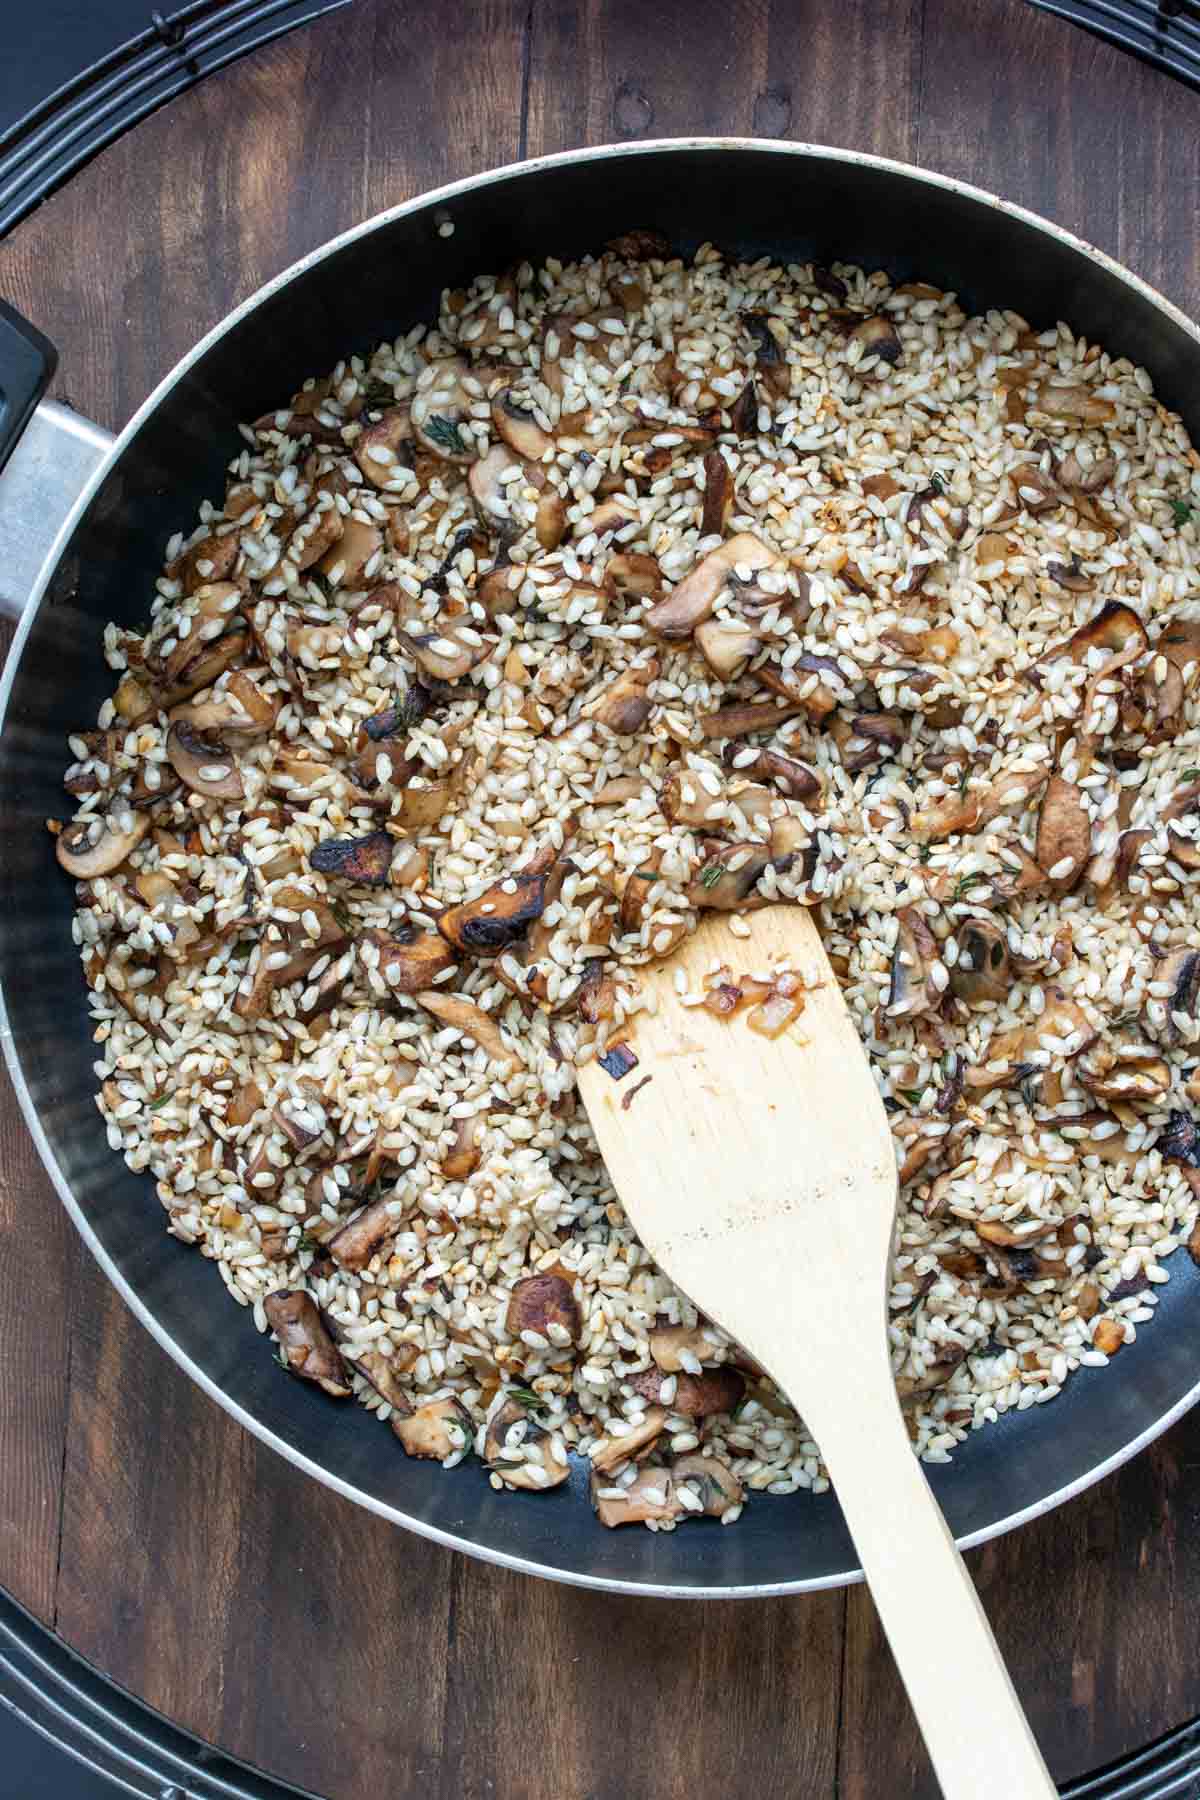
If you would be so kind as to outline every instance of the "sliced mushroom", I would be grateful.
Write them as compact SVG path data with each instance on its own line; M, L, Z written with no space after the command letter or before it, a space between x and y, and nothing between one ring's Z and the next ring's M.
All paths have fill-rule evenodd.
M442 1156L439 1166L444 1177L449 1180L465 1181L478 1169L481 1159L479 1139L483 1121L476 1115L471 1117L457 1119L454 1123L454 1137L450 1150Z
M1044 1012L1031 1022L995 1036L985 1045L983 1061L965 1073L965 1086L976 1093L1019 1083L1037 1068L1044 1067L1052 1043L1069 1045L1063 1052L1055 1048L1051 1054L1074 1058L1093 1045L1100 1033L1086 1013L1060 987L1048 990ZM1035 1053L1043 1053L1036 1064L1029 1060Z
M938 944L923 914L916 907L908 906L897 912L897 935L892 957L887 1011L890 1017L907 1017L928 1011L939 1004L940 992L931 979L931 968L939 953Z
M687 1327L679 1325L656 1328L650 1332L648 1342L652 1358L658 1369L667 1374L678 1373L685 1368L681 1358L685 1355L699 1361L713 1356L714 1347L702 1326Z
M514 1285L506 1313L506 1328L513 1337L519 1338L522 1332L530 1330L549 1338L549 1327L555 1326L565 1331L570 1342L577 1343L582 1332L582 1318L571 1283L560 1274L549 1272L526 1277Z
M450 358L431 365L428 377L422 377L410 406L411 423L420 441L439 458L463 465L474 460L474 452L462 435L460 427L468 420L473 398L462 386L462 378L468 374L467 364L461 358Z
M1185 700L1184 678L1177 666L1167 661L1160 681L1155 667L1155 663L1136 674L1129 673L1119 704L1119 714L1123 729L1132 735L1146 737L1149 742L1158 742L1170 736L1179 723Z
M389 1421L393 1431L407 1454L413 1457L443 1461L464 1451L473 1442L474 1428L470 1415L459 1400L449 1396L422 1405L405 1417L394 1412Z
M813 769L782 752L767 748L757 751L753 761L742 760L739 746L727 747L723 760L727 767L735 768L740 776L768 781L785 798L807 800L818 796L822 790L821 779Z
M895 366L902 356L902 344L898 333L891 320L882 315L874 314L866 317L849 332L850 340L862 344L866 356L874 355L890 366Z
M236 530L222 533L210 532L186 549L167 566L166 573L169 578L180 583L185 595L192 595L207 584L225 583L232 574L239 554L239 538Z
M1116 418L1116 409L1112 402L1095 394L1091 388L1081 383L1063 384L1047 379L1035 389L1032 403L1033 407L1049 416L1090 424L1106 423Z
M166 746L168 758L179 777L190 790L207 798L239 801L244 798L244 789L233 755L220 740L202 735L182 720L176 720L167 733Z
M700 530L703 537L724 535L733 500L733 482L729 464L719 449L713 449L706 454L704 461L704 496Z
M1085 468L1081 464L1076 453L1072 450L1063 460L1058 469L1059 478L1063 486L1076 493L1091 495L1099 492L1115 477L1117 465L1113 456L1106 457Z
M412 1401L400 1378L401 1372L393 1358L382 1351L369 1348L352 1359L346 1358L349 1371L363 1377L380 1397L392 1408L393 1414L402 1417L411 1416L413 1410Z
M1165 622L1160 635L1153 646L1156 652L1165 656L1182 675L1190 692L1195 687L1200 676L1200 617L1188 619L1172 619Z
M1186 1039L1175 1022L1176 1014L1194 1021L1200 1013L1200 951L1182 947L1171 952L1156 965L1151 978L1151 986L1166 989L1162 995L1149 995L1144 1004L1142 1017L1145 1028L1155 1040L1169 1047L1176 1047Z
M414 994L430 987L437 977L453 967L456 959L453 951L441 936L431 931L416 933L409 928L410 935L391 935L380 929L368 930L363 937L379 951L376 966L381 977L388 987L401 994Z
M415 999L445 1025L452 1027L470 1039L481 1048L490 1059L500 1064L510 1072L515 1072L523 1066L517 1051L506 1042L496 1022L478 1006L459 995L435 990L417 992Z
M1050 777L1042 798L1035 849L1035 860L1045 872L1055 893L1064 894L1074 886L1090 856L1091 848L1091 821L1080 789L1055 774Z
M360 591L366 584L383 545L382 533L377 526L352 514L344 518L340 539L321 558L316 566L334 588Z
M654 1368L643 1371L629 1379L630 1387L654 1405L665 1405L677 1413L696 1418L731 1412L741 1399L746 1381L739 1371L727 1365L716 1368L706 1368L698 1375L683 1371L673 1376L664 1375L661 1370ZM674 1381L674 1392L668 1400L662 1397L663 1385Z
M1013 981L1006 932L1001 925L990 919L968 918L957 929L958 956L950 975L950 989L957 998L970 1006L986 1001L1002 1001L1007 997Z
M357 1273L361 1272L386 1242L400 1229L401 1221L392 1211L393 1199L389 1196L378 1199L359 1211L327 1241L326 1246L329 1254L342 1269Z
M704 784L692 769L684 771L676 770L667 777L659 790L658 801L660 810L669 822L699 828L707 825L724 810L727 796L723 784L715 796Z
M598 538L621 530L640 517L637 505L622 493L617 493L604 500L582 520L576 534L586 533Z
M229 730L247 738L264 735L272 729L279 710L279 701L268 697L246 671L238 670L229 675L223 693L210 695L207 700L186 702L171 709L170 721L182 720L197 732Z
M663 578L659 564L652 555L634 552L619 552L609 558L606 569L606 579L621 597L632 595L638 598L657 599L662 592Z
M778 726L805 710L804 704L798 701L787 700L778 702L737 702L700 717L699 722L703 736L711 741L747 736L775 730Z
M495 445L484 456L473 463L468 476L468 488L482 518L487 522L507 521L510 517L509 485L501 478L517 464L512 453L505 445Z
M425 673L440 681L455 682L468 675L488 654L488 645L463 637L463 627L450 625L438 630L421 632L409 630L401 633L401 640ZM478 639L479 634L472 631L472 639Z
M658 1406L647 1406L641 1424L633 1425L626 1433L604 1437L591 1447L589 1455L593 1469L608 1474L656 1442L666 1424L667 1414L665 1408Z
M1011 472L1018 502L1030 514L1035 517L1062 504L1064 496L1057 481L1042 470L1039 464L1031 462L1017 466Z
M767 664L755 671L755 678L771 691L788 699L795 699L814 723L821 724L835 709L846 684L846 678L833 658L805 653L788 666Z
M688 638L697 626L710 616L723 589L737 570L745 566L750 572L771 566L779 560L776 552L750 533L738 533L702 559L666 598L650 609L645 620L648 629L669 640Z
M712 670L722 682L731 680L739 669L763 648L763 639L751 626L730 619L710 619L698 626L694 634L694 641Z
M1165 1060L1136 1045L1114 1047L1101 1043L1079 1059L1076 1065L1079 1079L1096 1098L1112 1103L1153 1104L1170 1090L1171 1072Z
M757 901L755 890L763 872L772 859L770 848L758 843L735 843L723 847L707 858L686 893L689 904L699 909L740 910Z
M605 725L621 736L633 735L644 727L653 711L654 703L649 694L649 687L660 675L660 664L656 658L646 662L631 665L582 706L580 716Z
M290 1370L298 1376L315 1382L333 1397L342 1398L351 1395L352 1387L342 1358L323 1322L313 1299L306 1291L281 1289L267 1296L263 1304L266 1317L280 1344Z
M945 1342L939 1348L935 1359L926 1366L919 1375L900 1374L895 1377L896 1392L902 1407L906 1407L942 1387L949 1381L965 1359L966 1348Z
M320 874L337 877L353 884L372 887L386 887L397 841L387 832L380 830L362 837L327 839L313 849L309 857L310 866Z
M1044 770L1013 771L1003 774L986 790L948 796L931 808L914 813L911 820L911 834L920 842L934 842L956 834L972 832L991 822L1003 812L1024 807L1048 781L1048 771Z
M639 1469L632 1482L619 1488L608 1486L602 1474L593 1473L591 1477L591 1496L593 1508L600 1523L611 1530L627 1524L673 1521L683 1516L684 1509L675 1497L671 1472L661 1465L650 1464Z
M502 1402L489 1421L485 1437L483 1455L485 1463L508 1487L541 1490L558 1485L568 1477L569 1466L564 1449L560 1457L555 1454L556 1436L541 1426L522 1401L514 1397ZM523 1426L523 1431L514 1431L514 1427Z
M496 431L513 452L530 462L538 463L554 445L554 438L539 425L532 410L514 401L511 388L504 388L491 399L491 418Z
M398 405L385 410L377 421L365 423L353 447L354 458L365 479L377 488L386 488L412 461L413 428L408 405Z
M438 920L438 930L450 945L463 954L495 955L522 940L533 923L540 918L546 904L547 879L556 858L543 850L525 868L495 881L474 898L447 909Z
M86 817L64 828L56 839L56 856L61 867L76 880L84 881L113 873L123 864L145 835L150 825L149 815L129 810L108 818Z
M742 322L755 344L755 372L763 387L776 399L786 399L790 392L790 369L783 346L773 330L769 315L760 311L748 311L741 314ZM787 331L780 322L780 331Z
M695 1492L701 1503L701 1513L709 1517L720 1518L732 1507L741 1505L744 1497L741 1485L729 1465L715 1455L693 1452L674 1460L671 1470L676 1496L685 1485ZM696 1516L691 1508L685 1506L681 1516Z

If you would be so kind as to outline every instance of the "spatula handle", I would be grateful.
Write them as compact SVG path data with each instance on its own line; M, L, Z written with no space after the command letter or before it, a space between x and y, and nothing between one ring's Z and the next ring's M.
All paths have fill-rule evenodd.
M884 1405L856 1407L849 1391L827 1420L809 1416L849 1526L878 1611L946 1800L1042 1800L1058 1794L1034 1739L973 1584L908 1439L885 1365Z

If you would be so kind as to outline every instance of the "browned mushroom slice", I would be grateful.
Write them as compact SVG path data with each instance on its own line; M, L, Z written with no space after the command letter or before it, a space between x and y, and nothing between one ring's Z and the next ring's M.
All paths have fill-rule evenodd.
M167 567L166 572L169 578L180 583L186 596L193 594L207 584L226 582L235 568L239 552L239 539L236 530L222 533L209 533L190 546Z
M506 1042L496 1021L472 1002L459 995L433 990L426 990L415 994L415 1000L445 1025L452 1027L477 1044L491 1060L514 1072L523 1066L517 1051Z
M895 366L902 356L902 344L898 333L892 321L882 315L874 314L866 317L849 332L849 339L863 345L864 357L874 356L887 365Z
M1035 771L1013 771L1002 775L986 790L948 796L931 808L914 814L911 820L911 834L920 842L935 842L955 834L972 832L991 822L1003 812L1023 808L1048 781L1047 770Z
M509 1487L539 1491L558 1485L568 1477L569 1465L558 1435L545 1429L523 1401L515 1396L503 1401L488 1423L483 1452L484 1463Z
M1052 988L1047 992L1044 1012L1031 1022L995 1036L985 1045L983 1061L965 1073L965 1086L975 1092L988 1092L995 1087L1014 1085L1046 1063L1046 1054L1036 1064L1029 1060L1036 1052L1073 1059L1095 1042L1100 1033L1086 1013L1060 988Z
M1160 680L1155 658L1154 663L1137 673L1127 675L1125 687L1119 701L1119 713L1122 727L1128 734L1144 736L1152 743L1170 737L1179 723L1185 699L1184 677L1177 666L1167 660Z
M554 438L538 424L533 410L516 402L510 388L504 388L491 399L491 419L496 432L516 455L538 464L549 449L553 448Z
M1100 1042L1076 1063L1079 1079L1096 1098L1110 1103L1153 1104L1170 1090L1171 1072L1165 1060L1136 1045L1113 1046Z
M462 626L447 626L441 629L426 632L408 631L401 633L401 639L423 671L437 680L451 682L461 680L488 655L488 645L477 640L479 634L473 631L470 638L466 637Z
M474 1429L470 1415L460 1401L453 1397L446 1397L421 1405L405 1417L394 1412L389 1421L393 1431L407 1454L415 1458L444 1461L452 1455L459 1455L473 1443Z
M1184 678L1189 691L1195 687L1200 676L1200 618L1172 619L1165 622L1160 635L1152 648L1168 659Z
M635 1458L656 1441L662 1432L667 1420L666 1408L658 1406L647 1406L641 1424L631 1426L627 1432L601 1438L588 1452L594 1470L609 1473L631 1458Z
M309 855L310 866L317 872L327 876L333 876L358 885L382 888L387 882L397 841L387 832L380 830L359 838L328 839L315 847Z
M584 979L576 990L574 999L581 1018L587 1023L593 1024L612 1018L615 1013L616 987L612 979L605 974L605 963L600 957L590 959L585 966Z
M317 1383L332 1397L346 1398L352 1391L344 1362L323 1322L313 1299L306 1291L281 1289L267 1296L263 1304L266 1317L279 1342L288 1366L294 1374Z
M1158 816L1165 822L1185 817L1200 808L1200 779L1193 779L1175 791L1170 800L1161 808ZM1187 772L1194 776L1195 770Z
M264 1104L264 1097L261 1090L254 1081L246 1081L230 1096L225 1113L225 1121L230 1127L239 1128L251 1121Z
M707 858L687 892L688 904L701 909L740 910L763 901L754 893L761 875L772 859L770 849L762 844L734 844L723 847Z
M604 247L615 255L629 261L640 262L655 259L664 259L671 255L668 240L659 232L648 229L637 228L621 234L607 241Z
M455 954L442 937L431 931L416 933L410 926L408 935L392 935L381 929L368 930L363 937L380 951L376 966L386 985L398 993L413 994L428 988L439 976L455 965Z
M411 465L413 432L409 406L399 405L385 410L379 419L365 424L353 447L354 458L366 480L377 488L385 488Z
M358 591L366 585L383 544L382 533L377 526L352 514L344 518L340 539L322 557L317 564L318 571L326 577L332 587Z
M1116 418L1116 409L1112 402L1098 395L1089 387L1080 383L1064 384L1048 379L1036 387L1032 404L1034 408L1050 416L1088 424L1106 423Z
M155 666L160 672L162 685L174 699L181 699L203 687L211 685L230 663L233 656L244 653L247 641L244 633L231 631L236 615L244 602L243 590L235 583L223 582L204 585L196 591L194 597L196 610L178 621L177 629L184 635L169 636L161 642L172 645Z
M690 1327L679 1325L656 1328L650 1332L648 1341L652 1359L659 1370L667 1374L684 1371L683 1355L700 1362L714 1355L714 1346L701 1325Z
M66 827L56 838L56 855L60 866L75 879L83 881L112 873L122 865L145 835L151 821L145 813L129 811L105 818L94 816L83 818Z
M950 987L955 996L970 1006L986 1001L1002 1001L1007 997L1013 982L1006 930L993 920L969 918L960 925L957 932L958 956L950 975Z
M245 671L237 670L228 675L223 692L211 694L207 700L186 702L171 709L170 721L182 720L198 732L229 730L246 737L262 736L272 729L279 710L279 701L269 697Z
M1173 1048L1185 1040L1185 1033L1175 1021L1181 1016L1185 1022L1195 1020L1200 1014L1200 952L1186 947L1169 952L1152 971L1149 993L1143 1007L1143 1024L1153 1039Z
M462 378L468 374L467 364L461 358L452 358L430 365L432 374L422 378L410 405L411 422L420 441L438 457L464 466L474 459L474 451L460 430L468 418L473 398L462 386Z
M561 1333L571 1344L578 1343L582 1328L581 1313L570 1282L559 1274L548 1272L525 1277L514 1285L506 1313L506 1328L515 1339L525 1331L533 1331L562 1348Z
M895 1378L897 1396L902 1407L907 1407L945 1385L964 1361L967 1353L965 1347L945 1343L939 1347L935 1360L928 1364L919 1375L901 1374Z
M468 477L468 488L483 520L492 524L510 518L509 485L502 478L511 469L522 465L506 445L495 445L484 456L472 464Z
M1019 505L1032 515L1037 516L1062 504L1064 497L1057 481L1043 471L1037 463L1030 462L1016 467L1010 472Z
M684 1508L675 1497L671 1471L657 1464L650 1464L640 1468L631 1484L610 1487L602 1474L593 1473L591 1477L591 1500L597 1519L607 1528L614 1529L627 1524L674 1521L684 1515Z
M886 501L902 491L902 487L890 474L881 473L864 478L860 484L864 495Z
M1090 664L1090 650L1096 649L1106 653L1107 660L1095 674L1102 676L1132 660L1146 649L1148 640L1140 618L1132 608L1120 602L1109 602L1062 645L1048 653L1046 661L1066 654L1076 664Z
M897 937L891 963L890 982L887 1010L891 1017L913 1016L938 1006L941 993L931 979L931 968L939 953L939 946L923 914L916 907L910 906L897 912Z
M1043 890L1048 882L1045 873L1019 843L1004 847L1002 854L1003 866L999 872L988 877L989 882L997 898L1006 901Z
M586 532L598 537L621 530L639 517L638 507L625 494L618 493L603 501L581 521L576 533Z
M688 638L697 626L710 616L722 590L739 570L756 571L776 564L779 559L776 552L750 533L738 533L702 559L666 598L650 609L645 620L648 629L669 640Z
M741 1485L728 1464L715 1455L693 1452L674 1460L671 1469L676 1496L684 1486L693 1491L700 1502L699 1514L720 1519L732 1507L741 1505L744 1497ZM687 1505L684 1499L682 1516L698 1516L695 1509Z
M831 719L828 728L838 748L843 767L850 773L856 773L899 751L908 736L908 728L904 719L898 714L880 712L855 715L849 719Z
M624 670L581 708L580 716L603 724L620 736L632 735L641 730L651 715L654 705L648 690L660 673L660 664L656 658L647 662L635 664Z
M464 1181L479 1167L481 1160L479 1138L483 1121L477 1116L457 1119L454 1123L454 1135L451 1147L441 1158L439 1166L444 1177L449 1180Z
M519 942L544 910L548 875L556 860L553 852L542 851L523 869L495 881L474 898L447 909L438 920L438 929L447 942L460 952L479 955L495 955Z
M706 1369L697 1375L682 1371L672 1377L655 1368L640 1372L628 1380L631 1388L653 1404L666 1406L677 1413L696 1418L731 1412L742 1396L746 1382L740 1372L728 1365ZM663 1394L664 1385L674 1382L674 1391L667 1385L667 1398Z
M754 672L755 678L771 691L787 699L794 699L814 723L820 724L834 711L846 686L846 679L833 658L804 653L790 666L766 664Z
M724 758L727 767L735 767L742 777L755 778L768 782L786 798L806 800L818 796L822 790L821 780L814 770L784 753L768 748L758 751L753 761L739 760L735 746L733 755L727 747Z
M341 1268L356 1273L363 1271L379 1250L401 1228L401 1220L392 1210L393 1202L390 1196L376 1200L356 1213L338 1232L327 1240L327 1252Z
M720 449L713 449L706 454L704 461L704 495L700 530L703 537L724 535L733 500L733 480L729 465Z
M694 641L712 671L723 681L729 681L744 664L762 649L763 639L752 627L739 621L724 619L711 619L698 626L694 634Z
M741 321L753 341L755 350L754 364L757 381L774 399L785 399L790 391L790 370L783 345L773 329L771 317L763 311L749 311L741 313ZM786 340L786 327L780 320L778 328Z
M780 725L805 710L804 704L798 701L736 702L699 718L702 735L711 741L746 736L774 730Z
M606 578L619 596L633 595L638 598L657 599L662 592L663 578L659 564L654 557L644 553L630 552L619 552L609 558L606 569Z
M414 1411L410 1394L403 1386L395 1361L383 1351L368 1348L354 1358L346 1358L348 1370L363 1377L374 1391L393 1409L393 1414L402 1418L410 1416Z
M702 828L723 813L727 797L725 786L721 784L714 795L695 772L689 769L685 771L674 770L663 782L658 795L659 809L670 823Z
M1062 485L1073 492L1088 495L1100 492L1113 478L1116 473L1117 464L1113 456L1106 457L1085 468L1081 464L1076 453L1072 450L1061 462L1058 473Z
M1035 859L1046 873L1055 893L1064 894L1073 887L1089 858L1091 849L1091 821L1080 789L1055 774L1049 779L1042 799L1035 849Z
M186 722L178 720L169 728L166 744L168 758L179 777L190 790L207 798L240 801L244 796L244 789L233 754L220 741L194 731Z

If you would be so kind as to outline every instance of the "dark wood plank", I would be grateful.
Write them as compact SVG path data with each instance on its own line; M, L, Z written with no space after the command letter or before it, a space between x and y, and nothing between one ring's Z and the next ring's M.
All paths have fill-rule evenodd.
M877 0L843 0L843 4L766 4L760 0L670 0L650 7L641 0L568 0L534 7L527 151L534 156L586 143L675 135L748 135L811 140L910 159L916 150L916 98L920 59L922 0L890 0L885 21Z

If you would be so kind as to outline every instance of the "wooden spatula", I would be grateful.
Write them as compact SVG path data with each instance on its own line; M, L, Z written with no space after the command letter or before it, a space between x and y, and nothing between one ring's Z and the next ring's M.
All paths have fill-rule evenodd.
M631 1040L639 1065L618 1081L595 1062L580 1071L580 1090L616 1189L648 1251L698 1307L733 1335L780 1382L820 1447L947 1800L1026 1800L1055 1794L975 1591L910 1445L894 1390L885 1331L886 1285L897 1196L896 1161L885 1110L857 1033L810 915L799 907L773 907L745 915L751 936L735 936L724 916L712 916L664 963L640 975L657 999L657 1012L638 1016ZM680 1001L677 970L691 993L701 992L715 959L738 974L766 971L784 961L809 987L803 1014L777 1039L756 1035L743 1012L726 1019Z

